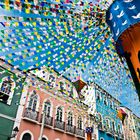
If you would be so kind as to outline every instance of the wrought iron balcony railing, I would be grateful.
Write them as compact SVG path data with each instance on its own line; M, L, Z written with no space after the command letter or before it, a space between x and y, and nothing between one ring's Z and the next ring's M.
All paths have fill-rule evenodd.
M65 122L61 121L55 119L54 126L56 128L60 129L61 130L65 130Z
M66 127L66 132L68 132L74 134L75 132L75 126L71 125L73 126L67 124Z
M85 137L85 130L76 128L75 130L75 134L81 137Z
M32 109L28 108L26 108L24 113L24 117L29 118L29 119L34 121L38 121L38 114L40 114L36 111Z
M46 115L45 114L44 124L47 126L53 126L53 117ZM42 113L41 117L41 121L40 121L42 124L43 115Z

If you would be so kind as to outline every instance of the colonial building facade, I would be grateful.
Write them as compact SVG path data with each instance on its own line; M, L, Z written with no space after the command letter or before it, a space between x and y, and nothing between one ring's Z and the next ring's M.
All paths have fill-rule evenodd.
M14 67L6 63L2 60L0 60L0 140L6 140L11 138L15 136L16 135L11 133L13 133L13 129L17 131L18 133L18 129L15 125L14 129L13 126L14 125L17 112L18 106L19 108L19 103L22 91L24 80L24 74L23 76L19 70L12 69Z
M19 127L19 131L17 136L17 140L73 140L80 140L85 139L85 130L87 122L88 113L87 112L87 106L80 102L78 95L74 86L65 78L59 75L52 70L47 70L45 67L40 70L34 70L29 73L26 79L27 85L24 87L20 104L22 104L19 109L17 115L17 121L14 125Z
M139 136L140 131L139 126L140 123L138 117L135 115L133 113L129 108L125 107L120 107L126 112L127 116L125 118L123 128L124 130L125 140L139 140L140 138L140 134Z
M122 128L122 124L119 118L117 118L117 109L120 105L121 103L96 84L92 84L92 85L85 87L86 88L82 91L85 96L85 102L88 103L89 107L89 112L87 113L91 114L91 126L94 127L92 138L94 140L112 140L116 139L121 140L119 139L124 139L123 131Z
M140 138L140 118L134 114L133 113L133 117L135 125L135 131L137 140L139 140Z

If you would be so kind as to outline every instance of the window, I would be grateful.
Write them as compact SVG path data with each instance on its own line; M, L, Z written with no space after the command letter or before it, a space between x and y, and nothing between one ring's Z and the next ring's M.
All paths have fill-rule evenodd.
M29 133L25 133L22 138L22 140L31 140L31 135Z
M69 97L73 97L73 87L70 85L68 85L68 91Z
M51 87L49 88L53 88L55 85L55 76L51 75L49 75L49 80L48 85Z
M33 93L30 97L28 108L34 110L34 112L37 108L37 103L38 97L35 91L33 91Z
M59 82L60 86L60 91L64 91L65 87L65 84L63 82Z
M107 105L107 97L105 95L104 100L104 104Z
M115 122L112 122L112 130L115 131Z
M14 91L15 90L13 90L15 86L15 83L13 82L14 81L9 78L3 78L2 81L0 89L0 100L5 103L10 104L12 100L11 101Z
M104 138L100 138L100 140L104 140Z
M110 108L114 109L113 108L113 103L114 102L110 101Z
M96 99L100 101L101 97L100 96L100 92L98 90L96 93Z
M56 120L62 122L62 114L63 112L62 107L58 107L57 110Z
M51 107L51 103L48 101L47 100L44 104L44 111L46 116L50 116Z
M106 119L106 126L108 130L110 128L109 121L110 120Z
M42 140L48 140L48 138L43 137Z
M118 133L122 132L121 131L120 125L118 125Z
M77 125L78 125L78 129L82 129L82 119L80 115L78 118Z
M69 112L68 115L68 125L72 126L73 124L73 117L71 112Z

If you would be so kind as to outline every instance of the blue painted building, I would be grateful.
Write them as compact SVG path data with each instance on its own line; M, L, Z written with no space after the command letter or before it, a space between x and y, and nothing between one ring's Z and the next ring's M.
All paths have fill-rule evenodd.
M108 93L100 87L98 85L92 84L92 85L84 87L84 88L81 93L85 95L85 101L84 101L89 107L89 113L91 117L91 123L94 128L93 137L92 135L92 140L119 140L124 139L123 131L122 126L121 120L117 117L117 109L121 104L118 100L113 97Z

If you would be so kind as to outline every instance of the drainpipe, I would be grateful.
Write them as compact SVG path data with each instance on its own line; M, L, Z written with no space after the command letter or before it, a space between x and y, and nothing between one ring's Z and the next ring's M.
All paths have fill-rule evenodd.
M45 120L45 112L43 110L42 123L40 133L39 140L42 140L43 133Z

